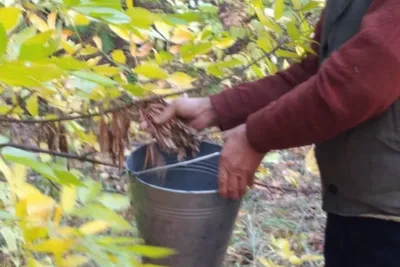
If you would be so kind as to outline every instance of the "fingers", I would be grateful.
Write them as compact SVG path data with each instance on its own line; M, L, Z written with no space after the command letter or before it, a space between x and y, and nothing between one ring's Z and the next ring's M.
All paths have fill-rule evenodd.
M242 174L241 176L238 176L239 188L239 195L240 197L244 196L247 190L248 180L247 182L246 176L245 178Z
M228 174L227 169L225 165L224 161L221 157L221 162L219 172L218 183L219 193L221 197L226 198L228 197Z
M162 124L168 121L176 115L177 105L176 107L176 102L174 102L170 104L172 105L167 106L164 110L159 116L154 118L154 123L158 124Z
M221 157L219 175L218 179L219 193L221 197L236 200L243 196L246 192L248 180L244 174L239 173L235 173L227 160L223 157Z
M239 176L233 176L233 175L228 178L228 192L229 198L233 199L234 200L238 199L240 194L239 189L240 191L239 184Z

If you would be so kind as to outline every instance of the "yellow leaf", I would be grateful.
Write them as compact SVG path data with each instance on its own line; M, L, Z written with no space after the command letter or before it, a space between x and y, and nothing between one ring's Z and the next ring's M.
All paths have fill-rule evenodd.
M42 227L40 226L38 227L34 226L32 227L28 227L24 230L23 235L24 233L24 241L28 243L30 243L33 241L44 238L48 235L48 231L46 227Z
M306 155L305 162L305 166L307 170L308 171L314 175L317 176L319 175L319 168L316 161L315 154L313 146L307 153Z
M305 262L317 261L321 261L325 259L324 258L322 255L303 255L302 257L301 255L301 259Z
M15 189L20 188L24 185L26 178L27 171L27 167L24 165L18 164L14 164L12 168L12 172L13 178L10 184L10 182L9 181L10 186L14 188Z
M20 19L21 10L17 8L11 7L8 7L4 8L0 8L0 23L2 23L6 31L8 31L14 28L18 23Z
M86 47L79 50L81 51L79 51L81 55L90 55L98 52L98 49L95 47L88 45L86 45Z
M126 58L123 51L118 49L119 50L115 50L111 53L111 57L114 58L112 59L118 63L123 64L127 63L126 62Z
M61 200L61 204L63 211L67 213L71 212L74 208L76 200L77 195L77 191L76 186L67 186L65 185L62 187L60 199Z
M135 1L131 0L126 0L126 8L128 9L133 8L134 4L132 3Z
M26 217L27 213L27 201L22 199L18 201L15 206L15 213L16 217L21 218L19 219L24 219Z
M220 49L224 49L228 48L234 44L235 42L235 40L231 38L227 37L226 38L222 38L218 40L216 40L213 42L216 47Z
M74 18L74 21L75 25L81 26L85 26L90 24L90 20L84 15L80 13L77 13Z
M193 40L194 36L193 33L186 28L182 27L178 27L174 29L172 36L170 39L170 41L176 44L181 44L186 43L192 40Z
M47 18L47 23L50 29L56 29L56 25L57 13L58 12L54 11L50 13Z
M28 265L27 267L44 267L41 263L37 261L33 258L30 257L27 259Z
M196 80L195 79L188 75L182 72L176 72L174 73L168 77L167 81L172 84L176 86L181 89L187 89L193 87L192 82Z
M74 244L74 240L66 239L50 239L43 242L35 244L25 244L26 248L32 251L37 252L51 253L56 254L60 254L64 253L71 248Z
M34 13L30 11L28 11L27 14L27 16L30 21L34 27L38 30L42 32L48 31L50 29L46 22L44 20Z
M119 27L113 25L109 25L109 28L116 34L121 38L125 40L126 41L130 41L129 35L130 35L128 30L127 29L123 29Z
M56 204L52 198L47 196L43 194L36 188L28 183L24 183L24 184L17 188L16 194L21 200L25 200L27 204L26 207L26 211L29 216L29 220L33 222L45 222L49 220Z
M65 238L69 238L75 236L80 235L79 231L75 228L66 226L64 226L57 229L56 230L56 231L60 237Z
M289 260L292 264L297 265L301 265L305 262L304 261L295 255L291 255L289 258Z
M86 235L90 235L99 233L103 232L109 228L109 224L107 222L99 220L95 220L95 221L88 222L84 224L79 228L80 232Z
M142 75L148 78L153 79L165 79L168 77L168 73L157 65L152 63L142 63L133 70L137 73L137 74Z
M63 41L62 43L61 41L61 46L67 53L71 55L76 54L74 53L78 50L75 47L67 42Z
M86 257L81 255L68 255L63 261L63 267L78 267L85 264L89 262L89 258Z
M39 112L38 98L36 94L34 94L26 101L27 103L27 108L29 112L32 116L37 116Z
M97 36L93 36L92 38L97 47L101 50L104 48L102 48L103 46L102 41L100 37L96 35Z
M284 12L284 0L277 0L275 1L274 18L277 20L282 17L282 16Z
M93 70L99 74L105 75L108 76L113 76L117 75L120 71L120 69L119 68L105 65L96 65L98 66L93 66Z
M61 207L57 205L54 211L53 222L56 225L58 225L62 218L62 209Z
M160 21L156 21L154 24L155 28L156 26L157 31L161 33L163 37L168 38L166 39L170 40L171 31L173 30L173 27L170 25L164 22Z

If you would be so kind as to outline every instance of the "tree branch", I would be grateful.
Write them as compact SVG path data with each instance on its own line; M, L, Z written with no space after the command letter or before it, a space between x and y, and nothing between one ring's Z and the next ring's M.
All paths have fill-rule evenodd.
M5 143L7 144L2 144L1 143L0 148L7 147L11 147L23 150L32 152L48 154L50 155L57 156L74 160L77 160L101 165L114 167L118 168L118 166L114 165L115 164L100 161L93 159L85 157L87 156L82 156L74 154L62 152L57 152L59 151L41 149L37 147L12 143Z
M0 122L7 123L20 123L29 124L44 123L65 121L82 119L99 116L120 111L124 109L133 107L144 101L151 101L171 96L179 95L192 92L198 91L204 89L204 87L208 87L216 85L215 83L211 83L204 85L182 90L180 90L162 95L153 95L141 99L133 100L131 103L127 104L100 112L83 114L74 116L67 116L50 119L27 119L25 120L9 118L2 116L0 118ZM249 68L254 64L260 61L270 55L276 52L285 42L281 41L268 53L254 60L248 64L241 68L235 70L233 74L227 76L220 79L229 79L243 72Z

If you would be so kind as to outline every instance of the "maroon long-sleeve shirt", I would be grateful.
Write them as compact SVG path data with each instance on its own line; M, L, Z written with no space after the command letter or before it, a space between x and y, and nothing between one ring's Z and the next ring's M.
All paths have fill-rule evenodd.
M363 19L359 33L347 42L338 50L334 52L318 67L318 56L310 55L301 62L292 66L286 70L254 82L245 83L212 96L211 101L217 112L220 127L225 130L246 122L248 139L254 149L260 152L266 152L273 149L281 149L311 144L332 138L340 133L353 127L380 114L396 101L400 95L400 0L375 0L368 12ZM319 40L322 18L316 29L315 39Z

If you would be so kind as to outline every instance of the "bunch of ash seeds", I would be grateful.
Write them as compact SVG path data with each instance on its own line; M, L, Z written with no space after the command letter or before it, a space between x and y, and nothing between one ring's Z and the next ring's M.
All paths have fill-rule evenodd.
M140 109L142 120L146 120L148 127L148 131L155 141L155 142L163 152L170 153L174 153L178 155L178 160L180 161L184 159L190 152L193 157L196 152L199 152L200 141L197 137L197 131L186 124L178 118L174 118L163 124L159 125L154 123L154 118L160 115L168 104L164 99L156 99L158 100L145 101L141 104Z

